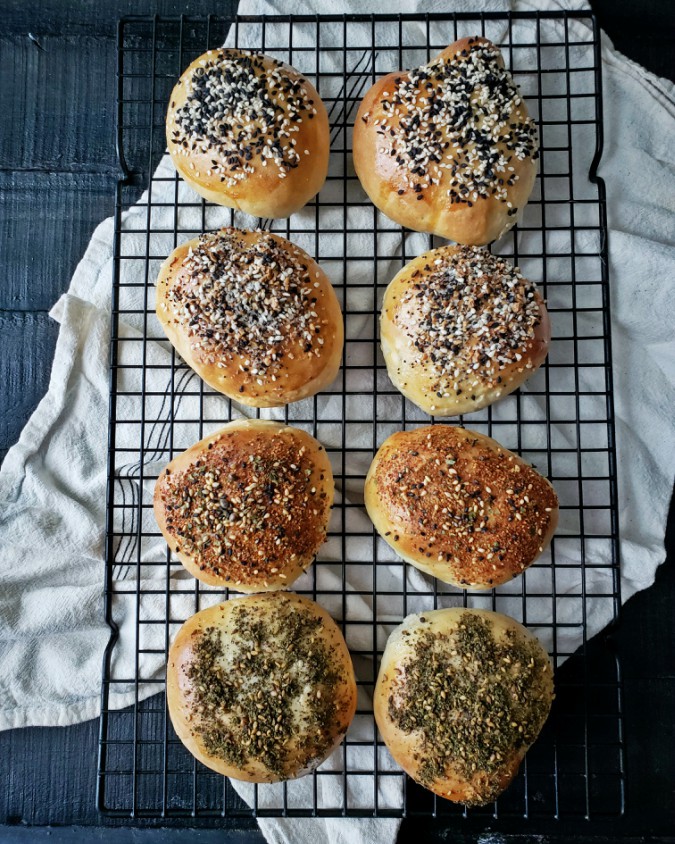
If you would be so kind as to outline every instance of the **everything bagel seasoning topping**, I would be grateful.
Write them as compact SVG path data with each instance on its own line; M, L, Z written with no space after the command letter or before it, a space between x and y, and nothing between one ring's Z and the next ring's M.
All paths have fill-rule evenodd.
M223 435L209 446L208 452L183 471L174 471L164 477L161 488L167 531L177 540L178 550L192 557L201 570L218 576L235 586L271 578L285 577L284 570L295 569L297 564L309 565L325 538L329 507L325 474L317 468L306 447L287 435L263 435L252 433L246 439L240 431Z
M256 242L246 243L237 229L225 229L202 235L183 261L179 275L167 294L168 304L177 322L187 331L193 352L205 363L225 368L235 361L240 371L262 385L264 375L275 381L285 358L293 359L321 355L324 339L321 335L327 321L319 318L317 307L318 297L323 295L318 274L311 278L306 257L297 249L286 249L272 236L266 235Z
M288 172L298 166L304 151L297 148L297 135L304 118L312 119L317 112L303 78L291 73L276 59L236 51L219 50L208 52L191 75L187 85L187 100L175 112L175 126L170 139L177 152L187 155L197 152L212 155L206 175L218 175L221 181L232 187L255 171L252 163L256 158L264 166L275 166L280 178L285 178Z
M192 646L192 659L185 673L192 684L192 704L196 714L192 731L200 737L208 753L244 770L250 762L259 762L274 776L284 778L299 762L301 767L309 766L326 755L335 737L334 727L340 711L339 686L345 679L323 635L324 622L296 601L289 599L276 606L273 614L264 606L235 606L232 610L234 621L225 646L223 633L213 626L203 630Z
M407 186L421 198L425 189L449 178L448 196L450 203L471 205L478 199L493 196L507 205L510 214L518 213L509 200L508 189L518 180L513 160L537 159L538 155L538 136L534 121L528 117L518 89L511 76L501 63L499 50L492 44L470 38L469 46L449 58L440 57L395 79L395 89L389 94L385 91L381 105L382 116L375 121L381 141L380 152L394 157L397 165L405 173Z
M509 630L497 637L489 623L478 615L467 612L461 616L457 628L447 634L421 627L408 632L411 653L399 666L388 700L388 713L393 722L405 733L418 732L421 738L417 778L427 786L455 771L465 778L479 777L475 803L481 804L496 798L502 789L500 773L506 771L513 754L528 747L538 735L550 709L550 663L536 643Z
M523 350L534 337L542 316L535 284L524 278L517 268L504 259L493 255L483 248L463 246L436 250L423 269L414 269L395 307L394 322L408 338L408 359L403 361L413 368L422 367L432 371L437 379L430 387L439 398L466 393L479 386L493 388L502 383L501 371L523 360ZM532 368L532 362L524 361L523 368Z
M413 554L429 564L447 564L457 582L466 588L476 583L498 584L521 574L544 549L544 539L550 532L552 515L558 506L556 491L536 470L505 449L494 447L460 428L438 425L407 432L391 447L384 447L378 455L376 481L378 492L399 532L393 540L404 538L404 554Z

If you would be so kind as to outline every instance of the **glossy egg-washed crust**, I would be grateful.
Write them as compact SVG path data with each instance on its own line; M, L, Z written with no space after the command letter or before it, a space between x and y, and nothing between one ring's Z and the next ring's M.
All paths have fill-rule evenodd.
M419 282L419 277L412 278L417 272L423 279L431 262L440 255L458 253L459 247L447 246L424 253L405 265L387 287L383 301L380 326L382 352L390 379L399 390L425 412L437 417L448 417L477 411L513 392L537 371L546 358L550 346L551 328L547 308L538 292L536 296L540 311L539 321L534 330L533 337L518 350L521 359L505 366L499 372L500 383L489 381L476 385L473 381L475 374L468 371L450 381L456 382L459 392L452 389L448 395L438 395L436 385L440 377L428 356L418 350L411 342L420 321L419 299L412 298L405 306L401 303L401 296L413 285Z
M312 283L318 285L312 294L317 298L314 306L321 329L323 341L319 354L298 352L296 339L289 333L278 348L284 355L279 364L269 373L276 378L255 376L246 365L248 358L247 354L233 351L211 362L203 351L195 348L192 338L174 312L169 296L171 289L189 274L183 265L190 252L198 247L200 238L193 239L177 247L163 264L157 281L156 314L169 340L186 362L209 386L240 403L257 407L279 407L315 394L332 382L339 371L344 341L344 329L341 308L332 285L320 266L303 250L280 236L265 232L228 229L222 231L237 232L242 250L264 238L271 238L294 259L305 265Z
M537 172L537 163L531 156L521 160L514 157L511 163L518 178L507 190L512 209L494 196L476 199L471 206L464 204L451 204L447 195L450 184L450 171L445 170L438 184L432 184L419 195L406 182L406 170L397 165L394 157L384 150L376 122L386 118L381 104L396 90L398 80L407 76L405 72L397 71L382 77L369 89L361 103L355 121L353 137L353 159L356 172L363 187L374 205L396 223L416 231L428 232L463 244L485 245L503 236L519 220L532 192ZM452 43L433 60L440 62L454 58L472 44L491 43L485 38L464 38ZM528 115L526 104L522 101L509 117L513 121L524 121ZM386 115L388 125L397 125L397 117ZM503 66L501 55L498 62Z
M326 611L313 601L293 593L269 593L230 600L195 614L182 625L170 648L167 669L167 700L171 720L177 735L190 752L205 765L223 775L250 782L275 782L302 776L316 768L341 743L356 710L356 684L351 659L341 631ZM265 755L272 741L273 756Z
M383 655L374 694L374 714L380 733L395 760L412 778L443 798L471 805L483 805L496 799L515 777L523 757L545 724L553 698L553 674L550 659L537 639L513 618L489 611L448 608L410 616L392 632Z
M158 477L154 495L154 512L159 527L171 550L191 574L204 583L246 593L271 591L288 588L312 562L325 539L334 495L333 477L329 458L322 445L304 431L278 422L259 420L237 420L197 443L174 459ZM205 546L198 545L203 536L209 539Z
M365 506L377 531L402 559L444 582L468 589L489 589L514 578L532 564L550 542L558 523L558 498L550 482L520 458L489 437L459 427L435 425L394 433L381 446L368 472L365 487Z
M211 145L206 153L196 148L186 155L182 144L175 142L176 112L187 102L189 77L207 61L212 61L221 55L234 57L250 55L234 49L209 51L193 61L180 78L172 92L166 120L167 146L175 167L184 180L198 193L209 201L245 212L258 218L285 218L298 211L319 192L327 177L330 143L330 129L325 106L313 85L295 69L267 56L256 54L266 72L279 67L291 80L301 80L316 113L312 119L304 118L293 136L301 156L298 166L289 171L285 178L280 178L277 167L268 162L264 167L261 155L256 155L247 163L255 170L232 187L221 180L221 176L212 169L214 161L223 160L219 148Z

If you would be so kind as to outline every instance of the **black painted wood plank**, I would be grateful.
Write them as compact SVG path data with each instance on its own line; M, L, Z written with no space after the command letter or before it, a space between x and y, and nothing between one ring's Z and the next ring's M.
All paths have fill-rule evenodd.
M644 833L662 834L666 831L658 821L658 815L651 807L658 805L670 810L675 806L675 780L673 760L673 751L675 747L675 725L673 721L672 679L645 678L625 682L626 720L630 728L627 744L628 798L635 815L639 812L638 806L643 808ZM670 831L675 827L671 820Z
M81 747L95 748L97 737L97 723L92 721L79 726L76 734L71 734L71 728L31 728L0 733L0 757L6 778L7 787L0 790L0 812L8 824L38 825L71 823L75 819L91 817L92 787L89 766L83 766Z
M115 45L112 34L106 36L45 36L40 38L41 49L27 36L4 36L0 41L3 69L3 83L0 87L0 112L2 116L0 138L0 169L26 169L106 172L117 175L114 145L114 89Z
M623 667L623 673L627 686L631 683L637 692L642 681L657 679L669 682L672 689L675 685L675 626L672 622L672 612L675 605L675 556L672 551L673 539L668 542L669 551L667 560L657 571L655 583L650 589L637 593L622 607L621 624L617 632L618 647L629 656ZM675 751L670 756L673 786L675 789ZM671 512L675 507L675 502L671 502ZM669 523L673 523L672 511Z
M4 787L0 788L0 844L4 844L7 829L14 827L35 827L64 824L88 825L105 823L110 829L129 826L149 828L167 826L167 821L137 821L99 818L94 808L95 792L96 753L98 737L98 720L63 728L29 728L0 732L0 782ZM223 829L227 829L229 835L255 825L255 822L239 821L235 823L216 819L208 821L205 826L218 828L222 841ZM248 843L263 840L256 834L256 838L242 838ZM172 826L183 828L186 824L181 822ZM232 842L241 840L233 837Z
M224 831L220 829L204 830L194 829L190 830L161 828L157 829L115 828L96 828L79 826L68 828L5 828L0 834L0 844L33 844L33 842L46 842L62 844L187 844L224 844L260 844L265 840L258 831L250 830Z
M105 2L98 0L71 0L67 4L60 0L47 0L27 2L23 0L3 0L3 28L5 32L18 33L31 32L38 37L42 34L81 34L85 33L108 34L113 32L117 20L124 15L182 15L201 16L211 14L225 16L235 14L238 0L191 0L187 3L182 0L109 0Z
M588 0L598 19L600 26L608 35L618 50L657 75L672 79L675 77L675 57L673 51L675 40L675 5L672 0L640 0Z
M47 311L68 287L70 278L85 250L94 229L101 219L113 214L115 178L110 174L22 171L17 173L0 172L0 267L0 311Z

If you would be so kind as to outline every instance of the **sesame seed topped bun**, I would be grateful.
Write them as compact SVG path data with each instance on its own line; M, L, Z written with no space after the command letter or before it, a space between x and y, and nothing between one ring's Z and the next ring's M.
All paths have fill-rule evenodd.
M170 462L157 479L154 497L154 511L157 522L169 546L192 575L208 585L227 587L242 592L260 592L288 588L311 563L325 540L334 491L330 461L323 446L303 430L276 422L259 420L237 420L197 443Z
M334 290L325 273L307 253L284 238L271 233L227 228L198 237L177 247L165 261L158 277L156 313L171 343L191 367L213 388L243 404L259 407L279 407L317 393L334 380L340 367L344 334L341 309Z
M268 56L231 49L209 50L195 60L184 72L171 95L166 124L167 145L175 167L186 182L208 200L263 218L286 217L302 208L321 188L327 176L329 152L329 125L325 108L315 88L295 69Z
M476 411L511 393L536 372L547 356L550 339L550 325L546 307L534 283L528 280L509 262L483 248L446 246L427 252L410 262L396 275L385 292L381 317L381 344L389 376L396 387L423 410L434 416L452 416Z
M488 589L511 580L532 564L549 543L558 523L558 498L550 482L524 461L492 439L476 432L447 425L433 425L393 434L380 447L370 467L365 484L365 506L377 531L404 560L440 580L463 588Z
M537 169L538 139L536 127L510 74L505 69L500 50L485 38L466 38L453 43L429 63L408 72L394 72L377 81L363 99L356 118L353 137L354 167L363 187L373 203L392 220L414 230L433 233L463 244L484 245L504 235L517 221L532 192Z

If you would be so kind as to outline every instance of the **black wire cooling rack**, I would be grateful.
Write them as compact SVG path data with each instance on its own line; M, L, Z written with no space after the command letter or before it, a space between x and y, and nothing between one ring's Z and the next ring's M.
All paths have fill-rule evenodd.
M105 609L112 636L104 658L98 789L98 809L112 816L190 819L190 823L236 823L255 816L463 816L480 827L499 819L607 818L624 812L624 768L619 666L610 648L589 648L587 638L616 617L619 605L617 503L604 184L595 174L602 150L602 102L598 28L590 13L248 18L130 17L119 22L118 44L117 145L124 176L116 188ZM237 406L211 391L168 347L154 313L154 287L159 264L179 242L225 223L254 224L197 198L164 160L164 116L171 89L183 69L205 49L221 46L229 30L231 43L266 51L296 66L313 81L327 105L332 129L331 162L327 185L305 211L286 221L257 221L303 246L323 264L341 299L347 326L342 373L327 392L286 409L282 417L321 439L332 459L338 493L327 545L296 589L321 602L341 624L354 658L359 685L359 711L342 747L311 777L273 789L253 787L241 799L229 781L198 764L175 738L164 702L164 665L170 640L186 617L227 594L200 585L171 557L152 518L152 487L161 468L176 454L238 414ZM535 464L552 479L561 500L561 525L549 552L519 579L489 593L466 593L428 579L420 581L375 534L362 508L361 488L374 451L392 431L430 421L397 393L387 378L376 335L379 306L387 283L404 262L438 241L399 228L370 205L354 174L350 154L352 124L362 94L380 74L422 63L460 36L484 34L500 46L541 130L541 172L521 225L492 247L516 262L545 291L554 334L548 361L523 389L488 409L453 422L487 433ZM412 783L393 764L374 727L370 703L380 655L389 632L409 612L467 603L506 612L537 630L556 663L557 695L551 718L510 789L490 808L467 810L436 797Z

